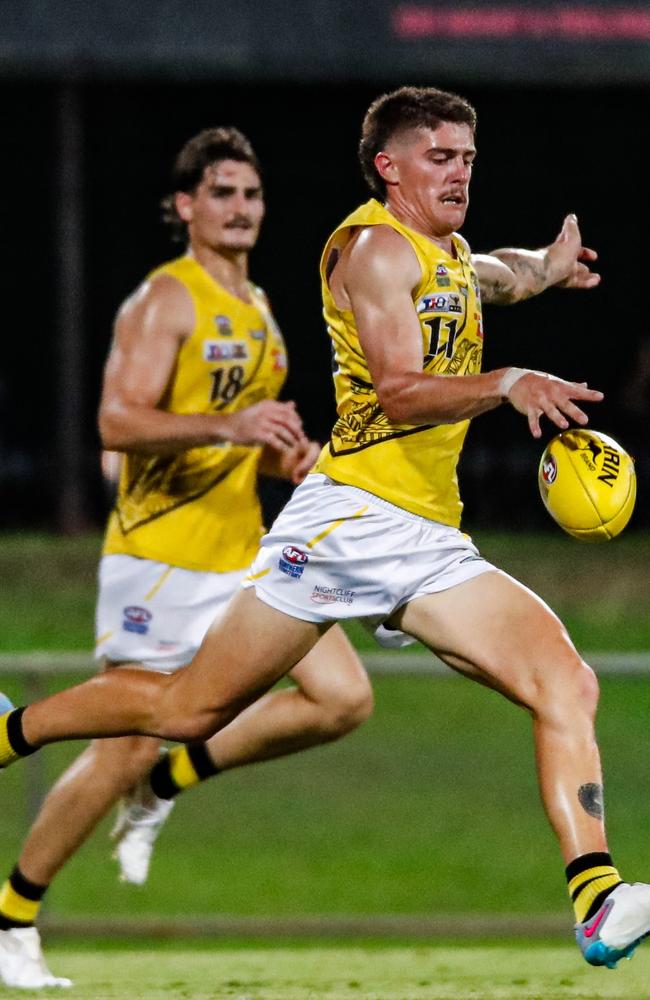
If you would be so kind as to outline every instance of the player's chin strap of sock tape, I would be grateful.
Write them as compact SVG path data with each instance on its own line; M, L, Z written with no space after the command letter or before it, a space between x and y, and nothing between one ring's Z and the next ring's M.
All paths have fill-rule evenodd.
M22 717L26 707L21 707L7 714L1 721L5 723L0 729L0 766L4 766L20 758L25 757L35 752L39 748L32 745L25 739L22 728Z
M498 392L504 401L508 400L509 393L515 383L521 379L524 375L528 374L532 370L514 367L509 367L501 377L498 388Z

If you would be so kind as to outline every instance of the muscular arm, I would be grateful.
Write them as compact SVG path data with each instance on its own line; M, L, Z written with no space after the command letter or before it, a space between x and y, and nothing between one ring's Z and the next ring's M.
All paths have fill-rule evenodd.
M540 373L524 370L502 369L479 375L455 376L425 374L422 370L422 333L410 293L421 277L418 261L406 240L388 227L372 227L361 232L340 261L342 284L354 313L358 334L381 406L388 417L397 422L420 424L452 423L492 410L506 400L528 416L531 433L540 436L539 417L543 412L561 428L568 426L567 416L579 423L587 423L587 416L570 400L574 399L597 400L603 396L583 386Z
M190 295L181 283L165 274L143 284L125 303L117 315L112 347L106 364L99 413L99 426L103 447L110 450L154 454L172 454L192 447L230 441L242 444L271 444L277 447L292 446L302 439L301 425L292 404L265 401L233 414L174 414L159 407L174 371L179 351L185 339L191 335L194 325L194 308Z
M591 271L588 265L597 259L597 252L582 246L580 233L575 215L568 215L556 240L550 246L533 251L511 248L496 249L489 254L472 255L472 260L478 276L484 302L496 304L511 304L539 294L551 286L584 289L596 287L600 281L600 275Z

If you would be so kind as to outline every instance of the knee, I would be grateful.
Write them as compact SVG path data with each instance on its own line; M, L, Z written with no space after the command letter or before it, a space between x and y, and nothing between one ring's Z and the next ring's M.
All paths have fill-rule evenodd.
M128 756L130 769L137 773L148 772L158 760L160 755L160 745L159 740L145 737L126 737L129 742Z
M97 740L93 742L91 750L96 764L102 772L112 772L119 775L125 788L129 788L151 769L159 758L159 741L154 738L143 736L121 737L115 740Z
M351 732L367 720L373 712L374 704L372 688L366 677L353 683L348 683L328 692L327 700L323 703L321 722L323 734L328 740L335 740Z
M162 738L181 743L204 742L227 724L244 706L235 705L218 707L212 706L208 707L195 705L185 706L170 699L165 699L157 706L154 724L156 733Z
M599 682L592 668L575 653L556 669L549 671L543 671L536 685L535 703L531 707L542 715L551 716L561 723L565 721L569 725L581 716L591 720L595 719L599 698Z
M577 699L587 713L592 716L595 716L598 705L600 693L600 688L598 679L592 668L584 661L580 659L580 665L577 672L576 683L576 691Z

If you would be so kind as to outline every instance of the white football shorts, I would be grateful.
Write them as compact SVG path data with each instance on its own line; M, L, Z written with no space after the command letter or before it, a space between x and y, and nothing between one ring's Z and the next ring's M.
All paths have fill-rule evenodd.
M96 636L95 659L106 658L112 661L140 663L150 669L170 672L188 663L197 651L208 628L237 590L244 571L222 573L194 571L124 554L111 554L102 557L99 568L99 591L96 615Z
M261 542L261 549L241 585L254 588L258 597L269 605L296 618L317 623L356 617L373 630L380 645L399 646L414 641L398 630L388 629L383 624L394 612L414 598L452 588L496 567L484 560L468 536L457 529L410 513L359 488L341 484L320 473L308 474Z

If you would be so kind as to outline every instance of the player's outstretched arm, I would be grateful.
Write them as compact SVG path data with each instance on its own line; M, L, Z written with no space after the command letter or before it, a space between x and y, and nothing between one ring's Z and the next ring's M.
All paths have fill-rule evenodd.
M597 252L583 246L576 216L572 214L566 217L559 234L550 246L533 251L522 249L509 248L497 249L488 254L478 254L471 256L479 279L483 301L495 304L512 304L539 294L551 286L579 289L595 288L600 282L600 275L590 269L589 265L597 260Z
M248 445L271 445L278 448L292 447L304 441L301 422L293 404L266 400L232 414L175 414L159 408L175 366L178 352L194 328L194 308L190 295L180 282L167 275L161 275L142 285L123 305L116 319L113 343L106 365L99 414L99 427L104 448L115 451L172 454L193 447L227 441Z
M539 419L543 415L561 429L567 428L569 419L585 425L588 418L580 408L581 402L596 402L602 399L602 393L588 388L585 384L565 381L543 373L511 368L461 377L429 374L422 371L422 333L411 295L420 278L419 264L411 247L399 234L387 227L373 227L362 232L341 259L343 290L353 311L360 340L380 403L389 420L408 424L435 424L450 423L473 417L509 402L520 412L527 415L532 435L539 436Z

